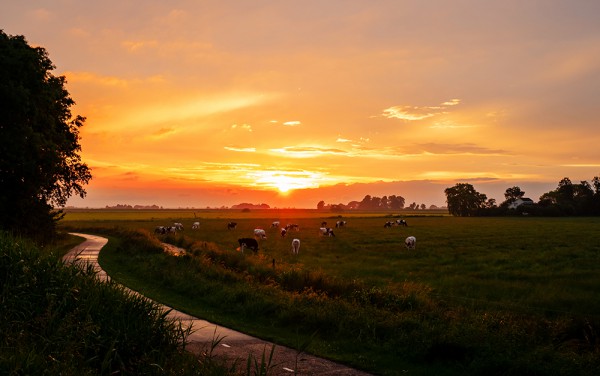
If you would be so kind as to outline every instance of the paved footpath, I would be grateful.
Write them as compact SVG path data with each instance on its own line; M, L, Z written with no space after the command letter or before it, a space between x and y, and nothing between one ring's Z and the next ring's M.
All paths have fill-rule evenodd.
M184 326L190 325L193 333L188 336L188 343L185 349L198 354L209 349L215 337L221 339L213 351L213 355L226 357L231 360L238 360L238 369L245 369L247 359L250 354L260 363L263 353L268 357L274 344L209 322L189 315L166 306L162 307L167 310L171 310L168 317L180 320ZM369 373L362 372L328 360L309 355L287 347L276 345L273 357L272 365L276 365L269 374L274 375L333 375L356 376L369 376ZM111 279L98 263L98 255L103 246L109 241L105 238L92 235L77 233L71 234L85 238L84 242L70 250L64 257L65 262L78 262L92 264L102 282Z

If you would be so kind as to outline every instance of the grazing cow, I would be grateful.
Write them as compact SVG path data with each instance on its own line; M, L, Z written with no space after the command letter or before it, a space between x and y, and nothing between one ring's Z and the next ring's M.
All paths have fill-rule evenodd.
M265 230L260 228L256 228L255 230L254 228L254 236L257 238L265 239L267 238Z
M402 219L398 219L400 220L396 220L396 224L399 226L407 226L407 224L406 220Z
M237 223L235 222L229 222L227 225L227 229L229 230L236 229L237 225Z
M240 246L240 250L243 254L244 253L244 249L247 248L251 249L254 253L257 253L258 249L259 249L257 240L253 238L241 238L237 240Z
M177 227L173 226L168 226L170 227L166 227L166 231L167 233L171 233L175 234L177 231Z
M294 254L298 254L299 252L300 244L300 240L296 238L292 240L292 253Z
M287 232L288 231L284 228L281 228L280 232L281 236L281 237L285 237L285 236Z
M336 224L336 228L343 227L345 226L347 222L345 221L337 221Z
M384 224L384 228L390 228L392 227L394 223L390 221L388 221Z
M287 232L288 231L292 230L299 231L299 225L297 224L287 224L285 228L286 228Z
M416 249L416 237L412 236L410 236L405 239L405 244L408 250L409 249Z
M157 226L154 231L154 233L159 234L164 234L168 231L167 230L165 226Z
M280 226L280 222L278 221L274 221L273 223L272 221L271 228L278 228Z
M194 229L199 229L200 224L199 222L195 222L193 223L191 228Z
M184 229L183 224L181 223L174 223L174 226L177 231L183 231Z
M318 230L320 230L320 234L323 236L335 237L335 235L332 229L333 228L326 227L322 227Z

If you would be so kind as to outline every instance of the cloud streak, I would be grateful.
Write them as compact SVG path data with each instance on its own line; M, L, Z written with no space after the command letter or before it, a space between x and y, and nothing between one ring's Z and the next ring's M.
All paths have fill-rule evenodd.
M452 99L445 102L438 106L412 106L404 105L394 106L384 109L382 113L383 117L391 119L398 119L406 121L418 121L433 117L438 115L447 113L447 109L451 107L456 106L461 103L460 99Z

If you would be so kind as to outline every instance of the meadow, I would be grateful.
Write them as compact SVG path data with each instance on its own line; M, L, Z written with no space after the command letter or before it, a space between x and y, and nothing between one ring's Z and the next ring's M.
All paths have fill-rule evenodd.
M428 375L434 369L436 374L583 374L598 370L600 307L599 298L600 218L547 218L525 217L476 218L451 217L441 212L361 213L335 214L313 210L201 211L128 211L69 211L62 223L65 229L105 231L115 237L100 264L118 279L163 302L205 318L292 346L309 341L306 349L378 374L394 374L400 369ZM184 247L190 255L184 258L130 251L125 238L134 231L153 242L155 226L182 222L186 229L176 236L162 236L158 239ZM262 226L267 232L267 239L261 240L258 254L238 252L237 238L252 237L252 229ZM335 237L320 237L318 229L324 220L333 228L337 220L347 220L346 228L334 228ZM300 229L281 237L278 229L269 227L273 221L298 224ZM402 242L408 234L417 237L417 250L407 250ZM400 218L400 213L409 226L384 228L384 222ZM291 238L301 239L300 255L291 255ZM235 230L227 230L229 220L239 223ZM189 229L194 221L201 222L198 230Z

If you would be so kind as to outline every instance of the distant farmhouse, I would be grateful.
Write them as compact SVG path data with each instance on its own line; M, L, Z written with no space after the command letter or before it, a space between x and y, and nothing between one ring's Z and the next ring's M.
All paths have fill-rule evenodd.
M529 198L518 198L513 202L508 205L508 208L511 209L515 209L522 205L533 205L534 203L534 201Z

